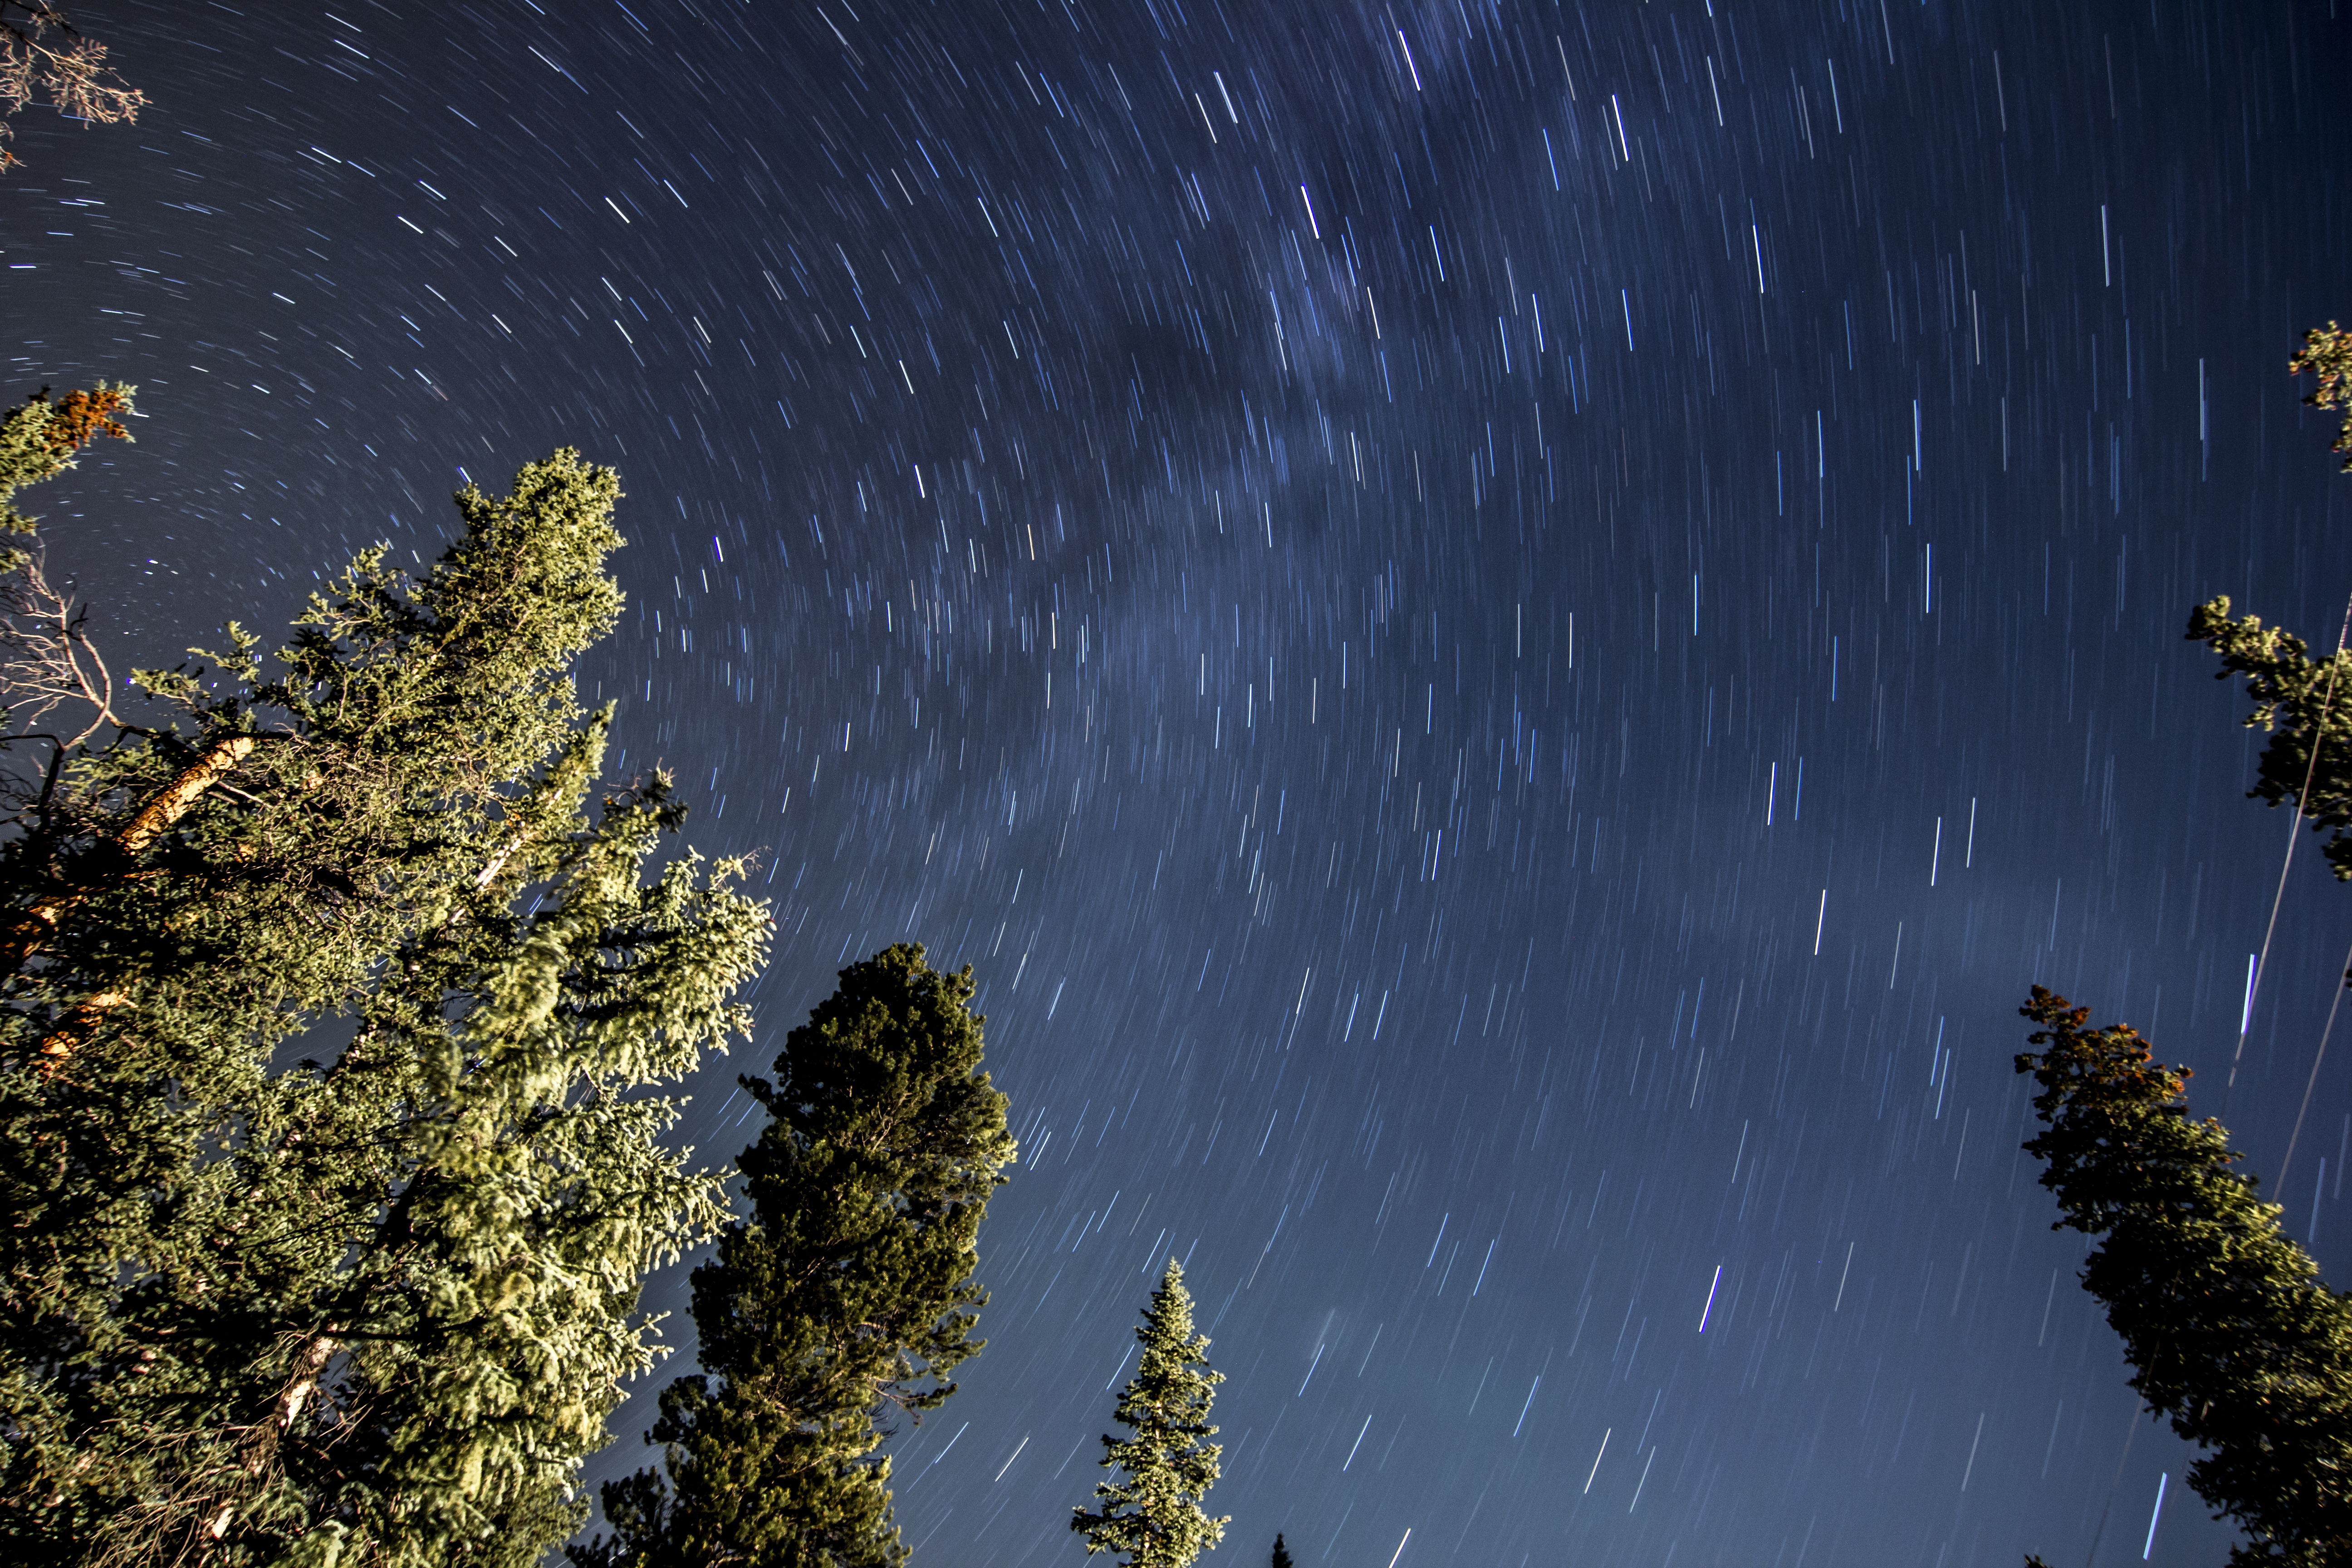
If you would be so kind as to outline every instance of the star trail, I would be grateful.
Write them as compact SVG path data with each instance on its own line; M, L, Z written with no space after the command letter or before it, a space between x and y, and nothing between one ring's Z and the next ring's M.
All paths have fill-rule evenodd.
M986 1349L948 1406L891 1439L898 1521L919 1563L1063 1563L1157 1270L1181 1258L1219 1370L1227 1558L1326 1563L1961 1564L2218 1561L2231 1537L2170 1485L2194 1455L2143 1416L2031 1158L2020 1003L2041 982L2147 1032L2266 1174L2286 1149L2352 922L2352 900L2305 856L2252 986L2288 822L2245 801L2259 737L2182 625L2213 594L2322 642L2352 584L2346 484L2284 365L2305 327L2348 316L2345 21L2321 4L2010 6L1937 0L905 1L166 6L124 0L73 13L152 102L136 125L82 129L27 111L0 194L0 352L14 388L137 383L138 436L35 496L54 548L130 662L163 663L231 617L269 626L358 547L429 562L451 531L447 493L568 444L622 472L625 620L582 668L583 695L619 703L616 770L674 769L703 852L757 851L780 931L752 1039L689 1083L686 1141L726 1161L756 1131L733 1075L761 1071L842 964L903 939L973 972L1022 1153L981 1235ZM2352 1126L2352 1063L2323 1063L2284 1202L2288 1230L2333 1265ZM651 1391L692 1363L682 1268L648 1287L678 1352L622 1407L592 1482L650 1462Z

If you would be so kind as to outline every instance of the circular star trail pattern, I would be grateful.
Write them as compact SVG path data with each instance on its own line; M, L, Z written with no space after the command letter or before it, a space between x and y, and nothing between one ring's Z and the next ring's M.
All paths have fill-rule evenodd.
M154 102L137 126L81 130L26 114L5 185L5 355L18 393L107 376L141 384L141 436L44 495L55 544L130 653L160 658L233 616L265 626L370 541L430 561L452 523L446 493L569 443L623 471L626 621L583 668L588 693L620 703L621 770L676 769L705 852L758 849L781 929L752 1041L701 1073L683 1132L713 1160L753 1135L740 1093L844 963L905 938L974 972L1023 1154L982 1236L988 1347L945 1410L893 1438L898 1516L922 1561L1061 1562L1157 1267L1183 1258L1221 1369L1227 1553L1255 1560L1282 1530L1299 1563L2013 1563L2020 1554L2210 1563L2227 1540L2177 1483L2189 1452L2135 1421L2124 1368L2027 1159L2016 1006L2039 981L2147 1029L2267 1173L2285 1152L2352 907L2309 857L2294 869L2234 1089L2223 1089L2287 827L2242 799L2258 742L2180 626L2214 592L2323 640L2352 568L2326 425L2280 372L2302 328L2352 310L2343 280L2346 24L2315 5L2010 7L1894 0L1238 5L1220 0L496 5L460 10L347 0L331 9L122 5L78 13ZM2321 1070L2285 1222L2330 1260L2352 1124L2340 1058ZM593 1476L646 1464L651 1388L691 1363L684 1313Z

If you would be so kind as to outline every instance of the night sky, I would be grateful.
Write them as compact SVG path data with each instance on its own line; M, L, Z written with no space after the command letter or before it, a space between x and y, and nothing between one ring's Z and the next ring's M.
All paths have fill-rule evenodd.
M705 852L758 851L781 931L752 1042L698 1078L681 1133L719 1161L755 1134L732 1076L761 1071L841 964L903 939L974 971L1023 1155L981 1236L988 1346L945 1409L895 1439L898 1517L920 1562L1063 1563L1157 1266L1183 1258L1220 1370L1228 1561L1259 1562L1279 1529L1301 1563L1948 1564L2135 1560L2168 1563L2218 1563L2230 1539L2179 1482L2190 1451L2143 1419L2032 1160L2018 1005L2036 981L2147 1030L2268 1177L2287 1152L2352 918L2315 853L2295 863L2234 1089L2225 1084L2289 826L2244 799L2258 741L2183 623L2213 593L2326 642L2352 571L2329 426L2283 372L2303 328L2348 315L2347 24L2324 5L1337 0L550 1L341 5L118 4L74 11L153 103L136 126L82 130L27 112L0 197L7 395L110 377L140 384L139 436L34 498L120 658L159 661L233 616L267 628L370 541L430 560L453 526L446 492L571 443L624 475L625 622L583 666L586 695L619 700L616 772L675 768ZM2352 1047L2325 1061L2285 1185L2286 1224L2330 1265L2351 1245ZM647 1462L636 1398L591 1479Z

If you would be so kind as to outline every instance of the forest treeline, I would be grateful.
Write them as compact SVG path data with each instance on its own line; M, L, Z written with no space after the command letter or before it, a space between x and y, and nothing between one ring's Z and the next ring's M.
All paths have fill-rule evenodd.
M100 384L0 417L0 1542L24 1564L529 1564L561 1550L576 1568L893 1568L908 1555L892 1518L887 1436L948 1400L979 1339L978 1230L1017 1152L983 1061L973 979L899 943L845 969L764 1075L738 1079L767 1120L731 1171L671 1144L675 1083L751 1030L741 994L767 960L772 926L737 858L709 862L675 842L685 817L665 773L601 782L614 708L584 709L571 671L618 617L616 476L565 449L521 468L507 496L457 492L458 540L415 575L374 547L310 597L276 649L236 623L176 668L114 674L17 497L125 428L133 390ZM2184 1068L2161 1067L2139 1035L2037 986L2027 1005L2040 1156L2065 1226L2098 1238L2081 1280L2107 1308L2147 1406L2203 1451L2187 1479L2244 1537L2237 1564L2352 1562L2352 1308L2280 1226L2218 1123L2189 1117ZM1136 1328L1142 1354L1116 1406L1093 1504L1069 1516L1086 1546L1141 1568L1183 1568L1223 1536L1203 1504L1220 1467L1207 1349L1173 1258ZM2306 819L2340 879L2352 872L2352 651L2327 654L2215 598L2189 621L2270 735L2251 795ZM648 1433L660 1461L603 1488L603 1526L584 1541L580 1468L659 1349L638 1297L650 1270L715 1241L691 1282L697 1372L664 1387ZM2322 408L2352 406L2352 337L2330 323L2294 359ZM2352 411L2336 442L2352 469Z

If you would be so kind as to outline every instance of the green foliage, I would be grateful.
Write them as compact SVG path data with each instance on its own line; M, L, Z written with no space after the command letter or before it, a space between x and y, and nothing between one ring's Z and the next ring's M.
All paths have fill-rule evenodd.
M2085 1289L2105 1304L2136 1373L2130 1384L2179 1436L2205 1449L2187 1479L2220 1516L2233 1520L2250 1540L2231 1554L2235 1564L2322 1565L2352 1560L2352 1305L2318 1281L2315 1263L2277 1227L2278 1205L2261 1202L2254 1181L2230 1169L2239 1157L2218 1121L2191 1121L2185 1105L2186 1069L2157 1066L2146 1043L2128 1026L2086 1028L2089 1012L2037 985L2022 1014L2037 1026L2016 1065L2041 1086L2034 1105L2047 1130L2023 1146L2048 1163L2042 1183L2056 1194L2066 1226L2103 1238L2081 1276Z
M612 714L582 712L568 668L616 618L614 477L565 451L520 470L510 499L459 492L465 536L415 581L371 551L309 604L274 662L233 625L228 655L141 679L164 718L68 756L41 781L15 780L0 859L0 1538L19 1563L529 1563L578 1524L573 1479L627 1377L650 1366L656 1347L635 1303L644 1270L709 1237L724 1215L719 1179L657 1143L675 1106L632 1092L682 1075L750 1021L732 995L765 958L767 913L731 887L740 865L677 858L648 880L646 868L680 816L661 777L588 805Z
M1277 1531L1272 1552L1270 1568L1293 1568L1292 1559L1286 1550L1283 1535Z
M2330 835L2323 852L2339 880L2352 879L2352 651L2313 661L2302 638L2250 616L2232 621L2231 599L2221 595L2196 607L2190 617L2187 638L2210 645L2222 660L2217 680L2243 676L2254 706L2244 724L2265 729L2273 736L2259 763L2257 784L2248 795L2274 805L2300 804L2314 830Z
M1142 1348L1137 1372L1122 1388L1115 1416L1134 1434L1125 1439L1104 1435L1101 1467L1114 1475L1096 1487L1098 1510L1075 1510L1070 1528L1086 1535L1087 1552L1124 1552L1129 1568L1186 1568L1203 1552L1218 1544L1230 1517L1210 1518L1200 1505L1219 1476L1222 1447L1208 1441L1219 1429L1206 1421L1223 1374L1207 1369L1208 1339L1193 1332L1191 1300L1181 1265L1171 1257L1136 1332ZM1287 1560L1277 1538L1276 1563Z
M703 1375L679 1379L665 1391L651 1440L666 1444L667 1479L650 1469L604 1488L604 1505L615 1534L570 1552L581 1568L691 1568L729 1562L791 1568L886 1568L907 1557L890 1517L889 1461L871 1457L885 1432L877 1415L933 1410L955 1390L947 1374L982 1345L970 1334L986 1294L972 1281L978 1226L1014 1152L1002 1096L981 1069L983 1020L971 1012L971 973L932 971L919 945L898 944L840 972L838 990L787 1037L777 1081L742 1080L772 1121L740 1162L752 1215L723 1233L715 1260L695 1270L692 1286Z
M2288 362L2290 374L2311 374L2316 377L2317 386L2303 399L2307 405L2325 410L2347 410L2331 449L2344 456L2343 471L2352 472L2352 335L2331 320L2326 328L2307 330L2304 347Z

